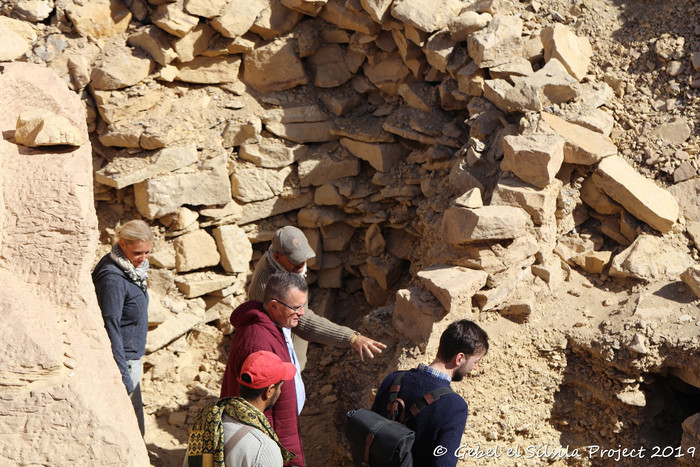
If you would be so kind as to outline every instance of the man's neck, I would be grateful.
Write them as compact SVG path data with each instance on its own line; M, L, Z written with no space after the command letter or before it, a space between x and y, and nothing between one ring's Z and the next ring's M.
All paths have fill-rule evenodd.
M436 359L429 365L428 366L433 369L434 369L446 374L447 375L451 378L452 378L454 370L455 369L448 369L443 362L437 359Z
M246 401L261 412L263 412L267 409L265 407L266 403L259 397L255 399L245 399Z

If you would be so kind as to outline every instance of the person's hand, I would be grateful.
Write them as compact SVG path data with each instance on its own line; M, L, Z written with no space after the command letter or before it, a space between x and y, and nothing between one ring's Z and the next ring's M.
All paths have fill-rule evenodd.
M356 337L351 346L360 353L361 358L364 363L366 356L370 358L374 358L374 353L381 353L382 349L386 349L386 345L382 343L367 337L360 334Z

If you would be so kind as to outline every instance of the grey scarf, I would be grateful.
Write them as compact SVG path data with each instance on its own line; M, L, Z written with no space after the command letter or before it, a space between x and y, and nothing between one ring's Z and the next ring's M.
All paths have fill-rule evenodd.
M147 259L142 262L137 269L127 258L117 242L113 247L110 253L110 257L121 270L143 290L147 291L147 286L146 282L148 277L147 272L149 267L149 263Z

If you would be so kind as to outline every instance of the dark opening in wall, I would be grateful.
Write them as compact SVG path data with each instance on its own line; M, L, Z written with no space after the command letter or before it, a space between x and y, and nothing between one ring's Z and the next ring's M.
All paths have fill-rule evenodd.
M661 446L679 446L681 442L683 421L688 417L700 411L700 388L694 386L673 375L664 376L658 375L646 381L642 388L647 395L646 418L652 423L647 423L643 435L651 444Z

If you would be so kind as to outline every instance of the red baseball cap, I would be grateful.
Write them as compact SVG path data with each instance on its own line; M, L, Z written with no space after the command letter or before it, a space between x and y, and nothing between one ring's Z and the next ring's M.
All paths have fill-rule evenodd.
M245 360L242 366L240 376L236 379L240 384L253 389L261 389L277 383L283 380L290 380L294 378L296 373L296 366L292 363L284 362L274 353L267 351L258 351L249 355ZM242 379L242 375L247 375L248 382Z

